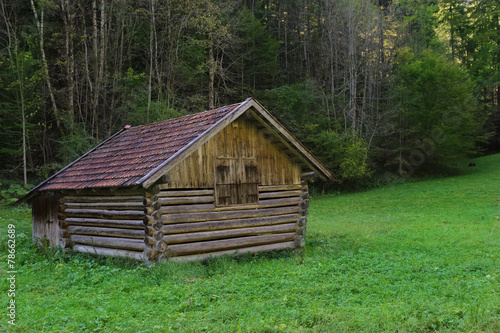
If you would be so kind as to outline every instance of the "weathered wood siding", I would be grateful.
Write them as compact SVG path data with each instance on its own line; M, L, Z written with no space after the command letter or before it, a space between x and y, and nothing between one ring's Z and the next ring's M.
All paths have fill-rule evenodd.
M216 181L216 175L217 161L234 159L238 158L244 160L254 160L257 166L258 178L260 185L300 184L301 167L286 154L276 142L272 142L252 123L241 118L226 127L167 173L169 180L168 184L169 188L213 188Z
M212 256L240 253L300 248L304 246L304 237L307 220L308 196L307 181L301 179L302 167L290 156L286 154L277 137L257 127L255 123L244 116L230 124L170 170L153 187L146 189L108 189L73 191L64 191L57 196L53 194L45 194L36 199L34 206L33 235L38 237L45 236L53 242L80 252L127 257L149 261L184 260L202 260Z
M168 244L164 256L160 260L198 260L213 256L228 254L298 248L303 246L303 237L308 201L303 199L307 196L307 186L293 185L259 186L259 204L218 207L215 203L214 189L189 189L177 190L165 189L160 191L158 195L161 204L163 240Z
M35 198L32 203L32 233L33 241L40 244L44 239L48 240L51 246L61 246L58 212L58 194L53 192L49 193L43 193Z
M171 260L198 260L218 255L297 248L304 246L305 223L307 215L308 197L306 182L301 182L301 166L287 155L274 137L267 135L244 116L226 127L167 173L159 186L161 190L158 195L161 206L163 239L167 244L165 256L159 257L160 261Z
M145 195L140 192L132 193L127 193L127 191L112 193L108 190L87 193L71 192L63 192L59 200L59 218L62 228L61 232L66 246L80 252L135 258L136 259L144 259L144 251L147 247L144 240L146 236L144 220L147 212L146 200Z

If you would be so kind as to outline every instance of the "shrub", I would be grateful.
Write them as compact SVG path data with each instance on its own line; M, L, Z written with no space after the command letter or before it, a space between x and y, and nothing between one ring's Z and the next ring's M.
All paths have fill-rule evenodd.
M0 182L0 189L1 187L0 196L0 203L5 204L3 203L7 203L7 204L16 202L17 200L27 194L29 191L33 186L31 185L13 184L7 185Z

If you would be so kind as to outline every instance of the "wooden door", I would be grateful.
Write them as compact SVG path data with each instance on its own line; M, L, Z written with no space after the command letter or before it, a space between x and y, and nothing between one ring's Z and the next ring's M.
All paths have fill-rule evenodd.
M258 171L255 158L231 158L217 158L216 163L216 204L220 206L236 205L241 204L251 204L258 203Z
M51 246L60 246L60 231L58 215L58 211L59 199L57 194L53 193L43 193L34 199L32 203L32 227L33 241L39 243L43 242L44 238L48 240Z

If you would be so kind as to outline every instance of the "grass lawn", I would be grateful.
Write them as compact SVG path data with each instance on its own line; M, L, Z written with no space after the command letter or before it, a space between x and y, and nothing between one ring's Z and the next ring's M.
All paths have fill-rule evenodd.
M48 249L36 249L31 245L30 212L28 208L0 207L0 266L2 270L0 286L0 331L15 332L357 332L500 332L500 154L475 159L477 168L465 168L460 176L399 184L359 193L312 197L309 217L307 243L303 256L287 252L216 260L205 264L167 264L146 266L130 261L64 253ZM16 227L16 327L8 324L7 238L8 223Z

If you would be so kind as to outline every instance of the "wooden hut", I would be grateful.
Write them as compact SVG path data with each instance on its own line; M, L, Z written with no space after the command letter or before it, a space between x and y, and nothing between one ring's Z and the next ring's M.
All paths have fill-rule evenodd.
M199 113L142 126L127 126L75 161L36 187L22 200L32 202L34 240L47 238L52 246L59 246L81 252L134 258L145 261L198 260L220 255L299 248L304 246L309 203L308 180L315 176L333 180L333 174L321 163L254 99L250 98L243 102Z

